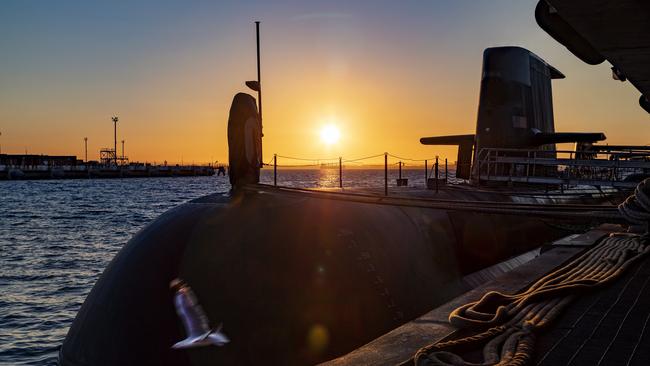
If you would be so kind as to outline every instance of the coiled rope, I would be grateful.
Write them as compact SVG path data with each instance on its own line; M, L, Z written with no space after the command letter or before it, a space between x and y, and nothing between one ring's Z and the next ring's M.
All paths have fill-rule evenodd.
M450 340L442 340L420 349L413 358L415 365L465 366L490 365L525 365L532 359L536 334L560 315L562 310L581 293L602 286L615 280L630 267L650 252L647 231L644 235L624 234L613 234L568 264L538 280L525 291L512 295L492 291L487 293L478 301L467 304L456 309L449 315L449 322L457 328L475 332L471 335ZM617 207L621 215L631 223L647 225L650 220L650 178L640 183L633 194ZM483 363L468 362L455 352L475 348L482 344Z
M480 365L525 365L531 360L535 343L535 335L542 329L559 316L564 308L582 292L602 286L616 279L630 267L650 252L650 248L640 236L629 234L613 234L572 262L538 280L525 291L518 294L510 295L497 292L488 292L479 301L470 303L458 308L451 313L449 319L450 323L458 328L476 331L473 335L447 341L440 341L419 350L413 358L415 365L473 366ZM483 363L470 363L453 351L471 349L483 344Z
M629 196L625 201L618 206L618 210L625 219L632 223L639 225L646 225L650 220L650 178L648 178L638 184L633 195Z

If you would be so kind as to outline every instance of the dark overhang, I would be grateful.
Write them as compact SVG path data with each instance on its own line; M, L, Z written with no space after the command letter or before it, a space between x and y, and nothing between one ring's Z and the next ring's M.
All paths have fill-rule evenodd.
M542 0L538 3L535 16L540 27L561 43L584 62L595 65L607 60L612 64L615 77L620 80L629 80L642 94L640 105L648 110L647 106L650 99L650 0Z

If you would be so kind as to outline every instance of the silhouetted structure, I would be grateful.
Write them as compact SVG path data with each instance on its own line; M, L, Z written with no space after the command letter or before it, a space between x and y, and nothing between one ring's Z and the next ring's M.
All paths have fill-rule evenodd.
M481 150L487 148L534 148L548 153L544 157L555 157L555 143L578 142L594 142L606 139L604 133L556 133L554 123L551 84L551 79L565 78L562 73L528 50L518 47L497 47L484 50L478 115L475 135L464 135L429 137L420 139L421 143L427 145L459 145L456 177L470 179L473 174L477 174L475 165L472 170L472 157L475 162ZM516 152L504 153L518 156ZM546 174L541 169L537 174Z
M100 161L102 165L107 165L105 166L113 165L111 164L117 165L117 159L118 161L116 150L109 148L103 148L101 149L100 150Z
M53 156L49 155L21 154L0 154L0 165L11 166L75 166L84 163L75 156Z
M184 204L149 225L125 245L104 272L82 306L59 352L61 364L125 365L256 364L313 364L344 353L413 318L467 289L463 276L528 251L565 234L564 230L549 224L548 216L559 213L553 204L584 202L574 195L513 195L495 190L457 189L446 191L446 200L382 197L370 194L353 195L257 185L261 164L261 125L254 97L240 92L233 98L228 123L230 181L234 188L247 193L240 195L213 194ZM423 143L448 143L461 145L460 161L471 164L472 147L534 147L566 141L594 141L605 137L601 134L555 134L550 96L550 78L560 73L526 50L512 47L486 52L477 134L423 139ZM178 353L170 348L181 337L181 323L169 304L172 294L165 285L179 276L191 284L209 317L223 321L233 342L225 346ZM319 325L333 337L320 347L313 347L310 335ZM594 211L578 216L571 206L564 217L593 221ZM601 203L612 196L590 194L588 202ZM539 218L532 216L537 205L544 205ZM555 148L547 147L538 151L551 155ZM388 173L385 153L385 183Z
M113 150L114 154L114 162L116 166L117 164L117 139L116 126L119 119L117 116L113 116L111 119L114 124L114 146Z
M147 177L196 176L214 175L215 171L212 166L162 166L140 163L133 163L117 166L113 164L110 156L106 159L108 165L94 161L84 162L75 156L25 155L0 154L0 180L10 179L76 179L99 178L124 178Z
M624 81L629 80L642 94L639 98L639 105L650 114L650 69L648 59L648 51L650 47L650 4L643 0L594 1L590 0L540 0L535 11L535 18L540 27L584 62L595 66L607 60L612 64L612 75L615 80Z
M261 149L262 143L261 127L255 98L248 94L244 93L237 93L234 98L230 110L228 125L229 165L230 182L234 189L247 184L259 182L260 170L262 163Z

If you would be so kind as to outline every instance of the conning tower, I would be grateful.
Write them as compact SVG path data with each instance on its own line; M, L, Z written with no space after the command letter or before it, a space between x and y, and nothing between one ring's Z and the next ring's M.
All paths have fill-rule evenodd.
M561 72L530 51L520 47L497 47L486 49L483 54L483 67L481 81L478 114L475 134L447 136L427 137L420 139L421 143L427 145L458 145L457 177L469 180L477 167L472 167L472 158L475 162L480 151L485 148L498 148L537 149L548 152L553 157L556 143L577 142L594 142L606 139L604 133L556 133L554 124L551 80L565 78Z

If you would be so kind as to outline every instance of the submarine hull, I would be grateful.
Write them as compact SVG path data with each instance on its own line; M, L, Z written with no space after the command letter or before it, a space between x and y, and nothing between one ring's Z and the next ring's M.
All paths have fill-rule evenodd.
M460 280L468 271L484 267L528 250L565 233L549 227L538 219L516 216L450 212L438 209L384 205L324 199L307 195L252 190L235 196L211 195L180 206L164 214L129 241L108 266L88 296L72 325L60 351L60 364L65 365L131 365L284 364L313 364L341 355L418 316L464 290ZM193 288L213 327L223 323L223 332L232 340L226 346L182 350L171 349L172 345L186 336L175 311L168 283L179 276Z

